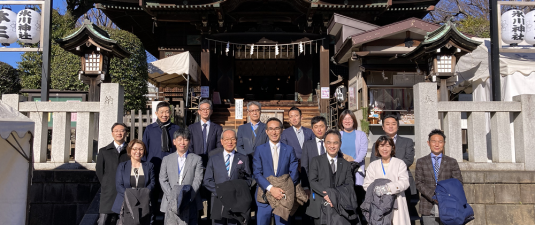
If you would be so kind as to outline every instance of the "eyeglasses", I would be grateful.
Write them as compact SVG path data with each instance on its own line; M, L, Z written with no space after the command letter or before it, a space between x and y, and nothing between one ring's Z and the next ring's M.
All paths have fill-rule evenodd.
M281 128L279 127L275 128L267 128L267 131L273 131L280 132L281 130Z
M261 111L258 109L254 109L256 110L248 110L246 111L253 113L257 113Z
M208 108L203 108L201 109L200 107L199 111L204 112L210 111L210 109Z
M132 148L132 151L144 151L144 148Z
M234 138L230 138L232 139L222 139L222 141L227 142L232 141L236 141L236 139Z
M111 132L116 133L124 133L127 131L123 130L114 130Z

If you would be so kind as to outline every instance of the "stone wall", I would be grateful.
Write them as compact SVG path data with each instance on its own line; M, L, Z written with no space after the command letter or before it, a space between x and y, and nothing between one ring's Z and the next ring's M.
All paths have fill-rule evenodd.
M85 170L38 170L33 173L32 184L30 190L30 208L29 225L68 225L79 224L94 197L100 188L100 184L96 175L95 171Z
M469 223L469 225L519 224L526 225L535 225L535 173L526 171L462 171L466 196L469 204L473 207L475 214L475 220Z

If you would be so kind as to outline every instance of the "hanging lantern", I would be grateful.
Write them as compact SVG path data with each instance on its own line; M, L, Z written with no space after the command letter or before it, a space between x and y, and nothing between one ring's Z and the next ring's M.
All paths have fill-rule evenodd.
M505 12L502 16L502 22L501 20L502 28L502 41L513 46L517 46L524 38L525 30L524 13L520 10L515 9Z
M279 51L278 44L276 44L275 49L275 56L279 55Z
M299 45L299 53L303 53L303 51L304 51L302 42L300 42Z
M16 31L16 25L17 17L16 13L15 13L8 8L4 8L0 10L0 43L4 46L8 46L13 43L16 42L17 38Z
M229 47L229 42L227 42L226 47L226 51L225 49L226 55L228 55L229 49L230 45Z
M535 48L535 10L533 10L526 14L525 15L525 28L526 30L524 39L526 42L527 43L533 45Z
M254 51L254 44L252 44L250 50L250 55L253 55Z
M41 17L39 13L32 9L25 9L18 12L17 17L17 27L16 32L18 36L19 41L23 43L30 44L34 44L39 42L40 40Z

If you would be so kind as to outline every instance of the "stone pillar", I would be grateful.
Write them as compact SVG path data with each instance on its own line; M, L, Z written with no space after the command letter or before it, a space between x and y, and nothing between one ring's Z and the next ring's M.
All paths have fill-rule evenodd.
M487 139L486 137L487 133L485 128L486 126L486 119L485 112L473 112L469 113L468 112L467 127L468 151L469 157L469 162L488 162L487 151Z
M34 163L46 163L47 158L48 142L47 144L48 134L48 119L49 113L45 112L30 112L30 118L35 122L34 135L33 145Z
M94 127L95 113L85 112L77 112L77 127L76 134L75 157L75 161L81 163L88 163L92 162L93 151Z
M534 117L535 107L535 95L520 95L513 97L513 101L521 102L521 106L522 111L519 113L515 113L514 120L514 130L515 152L515 159L517 163L524 163L525 170L531 171L535 171L535 151L532 149L535 145L535 121Z
M18 111L19 109L19 103L22 96L20 96L17 94L3 94L2 97L2 102L6 104Z
M111 133L111 128L114 123L121 122L123 121L124 109L124 88L117 83L102 83L101 86L99 124L98 149L106 146L114 140Z
M492 112L491 115L491 137L492 159L493 162L512 162L511 140L510 117L510 112Z
M436 83L422 83L417 84L413 86L414 98L414 104L415 126L415 156L417 159L422 157L430 152L429 147L427 143L428 139L428 135L432 129L440 129L438 117L437 102L437 87Z
M51 150L51 162L62 163L69 163L69 159L71 147L71 142L70 138L71 134L71 122L70 120L71 116L71 112L54 112L53 115L52 145Z
M444 119L444 132L447 138L445 145L445 155L449 156L457 160L457 162L463 162L462 145L462 139L461 116L461 112L446 112Z

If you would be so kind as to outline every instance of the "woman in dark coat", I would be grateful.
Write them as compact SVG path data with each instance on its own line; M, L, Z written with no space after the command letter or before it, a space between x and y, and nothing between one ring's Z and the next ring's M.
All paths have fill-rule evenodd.
M152 163L148 162L142 162L141 159L147 152L144 144L141 140L135 139L128 144L127 153L130 157L130 160L119 164L117 169L116 178L116 184L117 194L112 209L116 213L120 214L123 203L125 190L131 188L146 188L152 191L154 187L155 183L154 167ZM150 196L146 197L150 199Z

